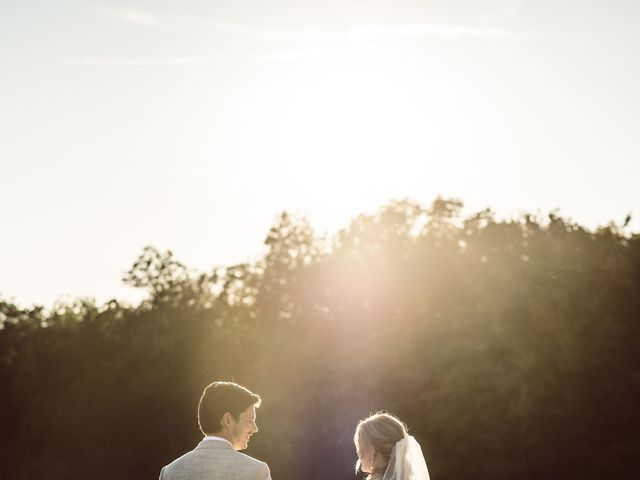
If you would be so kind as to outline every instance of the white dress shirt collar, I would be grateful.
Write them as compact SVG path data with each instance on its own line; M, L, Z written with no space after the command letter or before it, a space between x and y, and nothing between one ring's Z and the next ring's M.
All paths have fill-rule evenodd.
M206 435L203 440L204 441L213 440L226 442L230 445L232 444L226 439L222 437L207 435Z

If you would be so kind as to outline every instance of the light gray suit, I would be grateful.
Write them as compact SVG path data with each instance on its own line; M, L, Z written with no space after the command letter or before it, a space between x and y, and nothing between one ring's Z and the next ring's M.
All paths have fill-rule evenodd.
M237 451L227 442L216 440L202 440L196 448L175 460L160 471L160 480L271 480L269 468L266 463L262 462Z

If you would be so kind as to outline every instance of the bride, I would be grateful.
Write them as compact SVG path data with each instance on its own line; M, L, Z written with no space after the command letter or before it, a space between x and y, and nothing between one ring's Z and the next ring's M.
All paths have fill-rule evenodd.
M376 413L358 423L354 436L354 441L358 457L356 465L356 474L359 469L368 474L367 480L429 480L429 475L426 463L419 444L412 436L408 434L406 425L396 417L388 413Z

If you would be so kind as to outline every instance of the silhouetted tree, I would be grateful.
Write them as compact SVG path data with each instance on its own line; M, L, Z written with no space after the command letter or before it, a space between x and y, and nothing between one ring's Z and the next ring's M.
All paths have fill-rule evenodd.
M0 479L63 478L153 478L164 464L197 443L196 402L203 386L214 379L233 379L259 392L265 399L258 416L261 433L251 442L250 453L269 462L274 478L352 478L355 455L351 440L356 420L378 409L389 409L404 418L425 449L433 479L637 478L640 467L640 415L637 408L640 392L640 236L627 233L628 221L591 231L553 212L545 217L526 214L512 220L497 220L490 209L463 216L461 201L438 198L428 207L406 200L391 202L372 215L360 215L331 239L317 237L306 219L282 212L266 235L266 255L255 261L198 272L189 270L170 253L147 246L124 277L125 283L144 290L148 297L134 308L114 300L100 306L83 299L57 304L53 309L25 308L0 300L0 426Z

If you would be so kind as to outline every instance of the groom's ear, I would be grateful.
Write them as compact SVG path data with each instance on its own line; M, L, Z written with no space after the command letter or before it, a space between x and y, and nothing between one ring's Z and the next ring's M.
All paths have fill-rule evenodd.
M220 423L221 427L224 428L226 427L230 427L231 425L232 416L230 412L225 412L222 417Z

